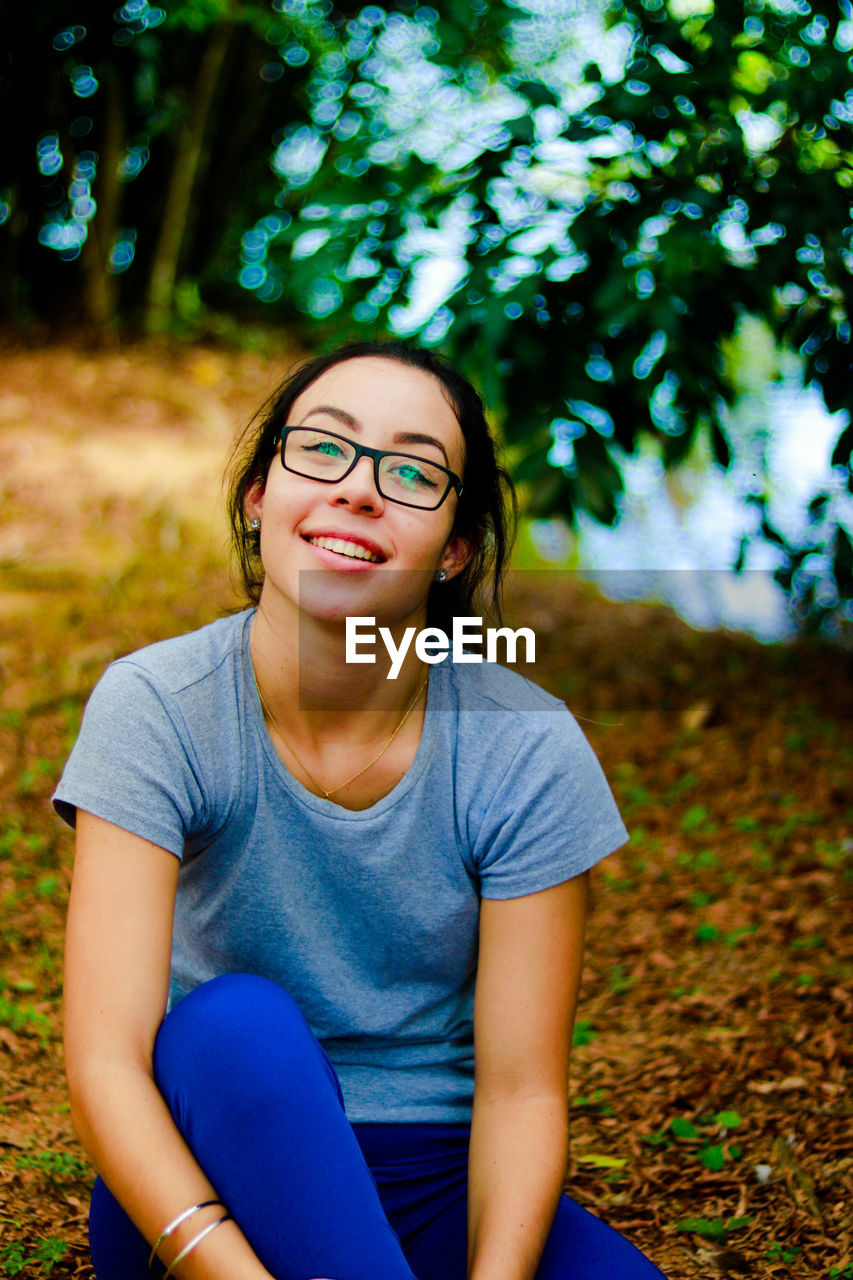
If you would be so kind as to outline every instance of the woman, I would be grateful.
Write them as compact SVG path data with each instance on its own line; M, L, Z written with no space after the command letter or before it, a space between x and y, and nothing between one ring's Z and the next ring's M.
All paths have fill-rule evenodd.
M78 832L67 941L66 1056L75 1125L99 1175L89 1223L98 1280L133 1280L151 1266L185 1280L532 1280L653 1277L661 1274L619 1235L561 1195L567 1152L566 1070L580 975L588 868L626 837L597 762L562 704L507 669L450 660L428 666L410 643L395 680L381 645L373 662L346 662L346 618L373 618L399 648L404 632L474 613L474 593L487 582L495 600L508 546L505 488L477 394L435 355L396 344L358 344L306 364L284 383L247 435L233 478L230 508L246 590L257 607L113 663L94 693L54 803Z

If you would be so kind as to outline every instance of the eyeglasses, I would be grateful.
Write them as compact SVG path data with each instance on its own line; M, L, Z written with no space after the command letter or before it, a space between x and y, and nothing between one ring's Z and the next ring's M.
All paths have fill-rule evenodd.
M372 449L333 433L298 426L283 428L280 434L282 466L293 473L325 483L338 483L348 475L364 455L372 459L376 489L384 498L406 506L430 510L440 507L452 489L461 496L463 484L457 475L441 465L414 455Z

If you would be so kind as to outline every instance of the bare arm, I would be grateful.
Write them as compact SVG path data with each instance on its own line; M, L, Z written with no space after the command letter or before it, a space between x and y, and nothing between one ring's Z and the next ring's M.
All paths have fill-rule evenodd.
M65 1051L73 1120L81 1140L95 1167L149 1243L153 1243L166 1225L187 1207L217 1196L177 1128L152 1076L153 1043L166 1009L174 906L179 865L173 854L85 812L78 812L75 860L67 929L65 991ZM176 1269L179 1280L272 1280L237 1227L231 1220L213 1231ZM207 1208L192 1216L159 1251L168 1264L199 1231L222 1215L223 1209Z
M532 1280L544 1248L564 1181L568 1147L568 1062L581 972L588 873L541 892L508 901L483 900L481 908L479 962L475 1004L475 1088L469 1166L469 1280Z

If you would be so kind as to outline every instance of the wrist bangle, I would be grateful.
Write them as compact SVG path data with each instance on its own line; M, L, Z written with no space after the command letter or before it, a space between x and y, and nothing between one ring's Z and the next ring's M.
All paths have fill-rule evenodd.
M158 1250L162 1243L184 1222L197 1212L206 1207L217 1205L225 1208L225 1204L217 1199L212 1199L192 1206L182 1212L168 1224L156 1241L149 1256L148 1263L148 1269L150 1273Z
M173 1261L164 1274L161 1280L167 1280L173 1273L174 1269L200 1242L220 1225L224 1222L231 1219L231 1214L227 1212L215 1222L210 1224L206 1227L195 1237L189 1242Z

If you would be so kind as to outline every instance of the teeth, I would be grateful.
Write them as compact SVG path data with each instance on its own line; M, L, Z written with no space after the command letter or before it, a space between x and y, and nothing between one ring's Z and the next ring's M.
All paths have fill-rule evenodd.
M381 558L360 544L351 541L329 537L312 537L308 540L314 545L347 556L376 563L381 562Z

